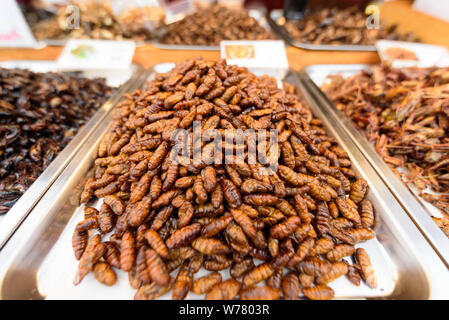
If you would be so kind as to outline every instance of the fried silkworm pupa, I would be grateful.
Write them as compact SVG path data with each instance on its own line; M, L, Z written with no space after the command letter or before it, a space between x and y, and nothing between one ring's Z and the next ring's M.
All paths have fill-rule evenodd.
M356 251L355 255L357 262L360 267L360 273L364 281L372 288L377 288L378 284L377 283L377 278L375 274L374 269L371 264L371 261L364 248L358 248Z
M348 271L346 275L346 277L350 282L356 286L360 286L361 278L359 271L360 267L358 265L354 265L347 263L348 267Z
M305 260L299 264L298 270L307 274L312 275L316 277L319 277L326 274L330 272L332 267L330 263L317 257L310 257Z
M95 217L91 217L87 218L82 221L79 222L76 226L76 230L81 231L87 231L91 229L95 229L98 228L98 220L96 216Z
M202 225L198 223L192 224L177 230L167 239L166 243L167 249L173 249L181 247L189 244L196 238L201 234Z
M98 222L101 233L104 234L111 232L113 228L115 223L114 218L115 220L114 214L111 208L105 203L103 203L100 209L98 216Z
M301 286L304 287L311 287L314 282L314 276L306 274L307 273L299 273L298 278Z
M281 295L281 291L279 289L273 288L269 286L258 286L256 287L252 287L244 288L240 290L240 296L241 300L277 300L279 299Z
M302 289L303 293L308 299L315 300L329 300L333 298L334 296L334 290L331 288L325 285L318 285L314 287L306 287Z
M153 300L158 298L167 293L172 288L173 284L173 280L171 281L170 281L168 285L161 286L155 282L151 282L150 284L145 284L140 287L136 293L134 297L135 300Z
M195 193L197 197L197 203L199 204L203 204L207 202L208 200L208 195L204 185L203 180L201 177L201 175L197 175L193 185L193 190Z
M185 298L192 287L193 279L193 278L189 270L184 266L182 267L181 267L174 282L172 292L172 299L175 300L181 300L185 299Z
M350 256L354 254L355 250L355 249L353 245L345 244L337 244L333 249L326 253L326 259L330 261L330 262L334 262L338 261L347 256Z
M84 252L80 259L77 272L74 281L74 285L78 285L87 274L92 270L93 266L103 255L106 249L105 243L100 243L101 239L100 235L97 234L90 239Z
M109 241L110 242L105 242L106 248L105 252L103 256L104 259L109 265L118 269L120 269L120 252L113 243Z
M217 234L226 228L233 219L233 217L229 215L227 216L223 216L212 220L202 228L201 235L201 236L206 238L215 236Z
M146 259L147 267L151 277L151 279L159 285L162 286L168 285L170 282L170 277L167 270L164 262L154 250L149 248L145 250L146 255Z
M368 186L368 182L364 179L358 179L351 185L350 198L353 202L357 204L362 201L365 196Z
M233 279L229 279L224 281L213 286L209 292L207 294L205 298L207 300L233 300L238 294L240 290L241 286L240 282L237 281Z
M168 250L164 242L160 236L156 231L152 230L146 230L144 236L146 240L153 250L155 250L162 258L167 259L169 255Z
M218 255L227 254L231 252L231 251L230 247L225 244L225 243L218 239L212 238L204 238L201 237L194 239L191 245L194 249L204 254L209 255Z
M323 255L327 253L334 248L334 241L329 238L321 238L316 241L314 246L308 255L313 256L324 254Z
M360 202L360 207L361 223L363 228L372 228L374 224L374 210L371 201L365 199Z
M251 270L247 272L243 278L243 284L246 286L252 286L262 281L267 279L273 274L274 270L272 266L268 263L264 263L259 265Z
M116 196L112 195L108 195L104 197L104 203L106 203L112 210L116 215L121 215L124 213L125 209L125 207L121 199Z
M84 218L85 220L89 218L94 218L98 216L98 212L99 213L97 209L89 206L86 206L84 209Z
M318 284L327 284L333 281L342 276L346 275L348 272L348 267L346 263L342 261L338 261L332 264L332 266L331 271L328 273L316 278L315 282Z
M112 269L108 263L101 261L96 263L93 267L93 273L95 278L101 283L108 286L111 286L115 284L117 279L115 272Z
M197 279L193 282L192 291L197 294L203 294L207 293L217 284L221 283L222 279L221 273L217 272L213 272L209 274L204 276Z
M237 187L236 186L231 180L227 179L222 179L221 181L221 185L223 192L224 197L231 208L238 208L242 203L240 192L239 192Z
M284 276L282 280L282 285L281 283L284 299L289 300L294 300L298 299L300 292L300 285L298 277L295 273L291 272Z
M80 231L76 229L75 229L73 233L72 240L72 247L74 251L75 257L78 261L80 259L84 252L86 248L88 241L88 232L86 231Z
M297 216L290 216L284 221L278 224L277 224L270 229L270 236L277 239L282 239L288 236L294 232L296 228L300 225L301 221L301 219Z
M134 265L135 259L135 240L131 232L127 231L123 234L121 242L120 265L121 269L128 272L131 270Z
M255 267L254 262L252 257L248 257L243 260L244 261L238 262L233 264L230 270L230 275L234 278L238 278L242 276L247 272Z
M201 175L204 185L204 187L208 193L212 193L215 189L218 183L218 180L216 171L212 166L208 166L201 171Z

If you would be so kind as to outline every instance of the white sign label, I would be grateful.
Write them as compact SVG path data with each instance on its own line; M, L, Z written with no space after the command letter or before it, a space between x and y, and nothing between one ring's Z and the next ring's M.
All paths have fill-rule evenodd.
M241 40L237 41L223 41L220 43L221 51L221 57L226 60L228 64L234 64L249 68L250 70L258 75L265 74L276 77L281 78L286 74L289 68L284 42L277 40L264 40L258 41Z
M84 70L95 69L99 70L114 69L126 69L130 67L135 49L135 43L132 41L119 41L97 40L71 39L67 41L67 42L58 60L58 68L64 70Z
M18 5L15 0L0 0L0 47L35 47L37 43Z

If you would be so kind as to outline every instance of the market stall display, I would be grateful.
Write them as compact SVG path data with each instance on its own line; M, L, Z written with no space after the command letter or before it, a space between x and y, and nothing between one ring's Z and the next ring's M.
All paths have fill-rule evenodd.
M449 101L447 95L449 88L449 68L414 68L396 69L384 65L374 67L368 71L363 71L353 76L346 78L338 75L332 77L332 82L323 86L323 90L342 112L348 117L352 119L354 124L365 132L367 139L375 144L376 150L406 184L413 185L419 192L422 197L440 209L443 216L433 218L449 237L449 223L448 178L448 157Z
M104 79L91 79L82 78L74 74L50 73L36 73L25 70L0 68L0 98L2 138L1 143L0 188L1 192L0 201L0 214L6 213L74 136L77 132L92 116L110 96L113 89L107 86Z
M206 8L199 9L195 12L186 16L181 20L167 25L167 31L159 41L164 44L175 45L219 46L221 40L261 40L274 39L274 35L258 23L256 19L248 15L247 11L243 9L233 9L220 5L214 5Z

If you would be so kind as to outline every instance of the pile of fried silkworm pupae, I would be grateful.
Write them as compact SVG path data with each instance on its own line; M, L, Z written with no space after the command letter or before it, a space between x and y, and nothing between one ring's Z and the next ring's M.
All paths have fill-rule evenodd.
M366 197L367 181L355 177L348 154L322 129L322 124L300 100L292 85L285 84L284 90L278 89L275 80L266 76L257 77L245 68L227 65L224 61L210 61L195 59L176 65L170 72L156 75L145 91L136 91L120 104L117 117L100 144L92 176L87 181L81 195L81 203L86 203L83 220L76 225L72 241L75 257L80 260L74 284L78 284L91 270L97 280L106 285L113 285L116 281L115 268L128 272L130 285L137 290L134 299L155 299L172 290L172 299L184 299L190 291L211 300L236 299L297 299L304 296L310 299L331 299L335 294L329 283L345 275L356 287L363 281L372 288L377 288L377 279L367 252L356 244L375 238L373 205ZM269 129L278 131L278 148L263 148L268 139L246 140L241 144L225 143L223 149L243 149L244 160L223 159L222 164L207 164L212 142L200 141L203 153L200 161L175 161L173 136L177 129L187 129L190 148L194 121L201 122L201 131L215 129L222 135L232 135L237 131ZM264 156L276 159L278 164L275 170L256 161L248 161L249 143L256 143L259 152L267 151ZM103 199L99 210L87 205L95 203L95 198ZM195 276L200 269L210 271L204 277Z

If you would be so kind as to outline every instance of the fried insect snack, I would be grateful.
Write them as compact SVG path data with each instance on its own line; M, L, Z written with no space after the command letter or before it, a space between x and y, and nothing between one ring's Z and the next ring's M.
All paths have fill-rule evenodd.
M295 20L287 21L284 26L289 35L298 42L318 45L322 44L339 45L374 45L376 41L381 39L418 42L418 40L412 33L402 34L397 31L397 25L386 25L382 21L378 27L370 29L366 27L367 16L364 14L363 9L357 6L352 6L342 9L336 8L326 8L308 13L300 20Z
M228 65L223 61L208 61L197 59L179 64L168 73L156 75L146 89L129 94L120 106L111 129L100 144L95 166L99 174L86 182L84 195L86 218L78 224L73 239L74 252L80 261L83 276L91 270L90 262L93 258L89 237L107 245L103 258L113 268L120 268L129 273L130 284L137 290L136 299L154 299L174 288L171 294L174 299L189 298L189 291L204 295L206 299L279 299L300 299L302 290L308 298L332 298L333 294L325 285L344 275L354 277L354 271L342 260L355 254L357 243L373 238L374 211L365 198L369 192L367 182L357 179L350 168L350 159L333 138L327 135L320 122L302 102L291 85L285 84L285 90L279 90L273 78L257 77L244 68ZM242 151L243 155L222 153L219 161L209 162L211 156L221 155L215 149L211 152L210 142L193 136L194 129L208 135L212 133L234 139L224 139L223 148ZM236 140L252 127L270 129L282 135L284 152L270 145L270 136ZM199 158L179 152L175 130L182 125L188 152L198 147L204 151ZM99 224L95 222L103 211L114 217L107 221L113 225L111 235L98 232ZM275 159L276 166L259 159L251 163L251 145L269 159ZM96 198L103 202L100 212L89 205ZM201 268L211 272L200 278L198 273ZM228 269L231 279L225 276Z
M73 74L55 73L36 73L25 70L0 68L0 135L0 215L7 212L71 140L82 126L87 122L109 97L113 89L107 86L104 79L86 79Z
M441 211L442 216L434 219L443 231L448 230L443 227L449 223L449 159L448 155L449 145L449 99L447 95L449 91L449 68L420 68L416 67L396 69L384 63L345 79L340 76L331 76L331 82L323 86L323 90L343 113L352 120L356 127L364 131L367 139L373 143L377 152L405 184L417 189L423 199L430 202ZM361 196L365 187L363 183L352 185L350 198L360 208L363 226L371 226L373 222L372 207L366 200L361 201Z
M216 5L207 8L203 8L198 10L192 14L188 15L181 20L168 25L166 34L162 37L161 42L166 44L216 46L223 40L261 40L274 39L273 35L258 23L256 19L252 17L243 9L232 9L225 6ZM231 91L218 93L218 96L222 96L224 102L231 100L232 96Z

